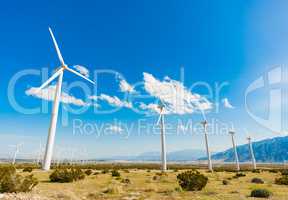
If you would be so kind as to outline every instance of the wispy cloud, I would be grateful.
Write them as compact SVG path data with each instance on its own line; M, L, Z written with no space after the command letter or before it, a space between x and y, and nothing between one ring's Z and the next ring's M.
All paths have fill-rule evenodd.
M101 94L100 96L96 97L95 96L92 98L98 98L96 99L105 101L112 106L119 107L133 108L132 107L132 103L130 102L125 101L121 101L118 97L114 96L110 96L105 94Z
M116 125L109 125L106 129L106 131L108 131L116 133L121 133L125 130L120 126Z
M26 95L31 96L33 96L37 98L42 99L49 101L54 101L55 91L56 93L56 87L55 85L51 85L39 91L39 89L35 87L33 87L25 91ZM79 99L64 92L62 92L60 101L65 104L72 104L78 106L88 106L91 105L85 102L81 99Z
M143 110L147 110L152 111L158 113L160 113L160 110L158 105L153 103L147 104L146 104L142 102L140 102L139 108Z
M186 89L184 85L180 82L175 80L170 79L169 77L165 77L163 81L157 79L151 74L143 72L144 80L144 87L147 93L154 97L163 101L167 106L167 110L172 114L187 114L192 113L198 110L208 110L212 108L212 103L208 101L205 97L200 96L199 94L195 94ZM153 111L153 107L152 108Z
M236 108L229 102L228 98L223 98L225 99L222 99L223 106L226 108L232 109Z
M139 108L143 110L147 110L154 113L158 113L158 114L160 113L160 109L158 104L152 103L146 104L142 102L141 103L140 101ZM171 112L164 107L162 113L164 114L168 114Z
M126 80L122 79L122 81L121 79L119 85L121 92L125 92L134 93L136 92L133 86L129 84Z
M89 70L85 67L80 65L77 65L73 66L77 71L86 77L89 78Z

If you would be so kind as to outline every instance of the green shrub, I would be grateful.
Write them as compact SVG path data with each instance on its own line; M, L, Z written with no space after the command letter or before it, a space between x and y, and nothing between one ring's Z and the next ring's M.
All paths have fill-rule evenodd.
M227 180L223 180L222 183L224 185L228 185L229 183L229 181Z
M23 172L27 172L31 173L33 170L33 168L31 167L25 167L23 170Z
M16 169L12 166L8 166L0 169L0 193L10 193L27 192L31 191L38 183L38 181L33 175L29 175L24 177L16 173Z
M283 176L279 178L276 178L275 180L275 184L282 185L288 185L288 176Z
M127 184L131 184L131 183L130 179L126 178L124 179L123 180L122 178L121 183Z
M260 173L261 172L260 169L254 169L253 168L252 173Z
M281 174L284 176L288 176L288 169L285 169L281 171Z
M157 171L156 176L160 176L160 177L164 176L168 176L168 174L164 172L158 172Z
M236 173L234 177L233 175L233 178L245 177L246 175L246 174L239 172L241 173Z
M89 169L85 171L85 173L88 177L89 176L94 172L90 169Z
M101 171L102 174L106 174L110 172L109 171L108 169L105 169Z
M125 173L129 173L131 172L127 169L123 169L123 172Z
M251 183L260 184L264 184L264 181L260 178L253 178L251 181Z
M264 198L269 198L272 194L269 190L265 189L253 189L255 190L251 191L251 195L250 195L251 197Z
M65 168L63 169L55 169L49 177L51 182L55 182L64 183L71 182L84 179L85 178L85 174L84 173L81 169L77 168L73 168L69 169Z
M160 179L161 177L156 175L155 176L154 175L152 179L155 181L161 180Z
M120 177L122 175L116 170L112 170L111 174L113 178L114 177Z
M202 174L201 174L197 171L187 171L182 173L181 173L177 175L177 179L179 184L183 190L188 191L199 191L203 189L206 185L208 181L208 178Z
M276 169L269 169L268 171L271 173L278 173L280 171Z

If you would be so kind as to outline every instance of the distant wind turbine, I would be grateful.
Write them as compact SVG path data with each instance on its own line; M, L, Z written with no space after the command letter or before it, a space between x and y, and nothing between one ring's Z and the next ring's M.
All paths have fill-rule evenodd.
M165 130L164 113L164 105L161 101L161 105L160 103L159 106L158 105L160 111L159 116L157 123L158 126L160 123L161 129L161 160L162 164L161 169L164 173L167 169L166 152L166 147L165 134Z
M231 135L232 142L234 153L235 160L236 164L236 170L239 171L240 171L240 167L238 155L237 148L235 141L234 135L235 137L235 132L233 128L230 132L229 130L229 134Z
M253 149L251 141L251 137L249 136L247 137L249 148L250 154L252 162L253 169L256 170L257 168L257 166L255 158Z
M51 36L59 59L61 64L61 68L56 71L51 77L38 88L38 92L39 92L50 83L55 79L58 77L58 80L55 93L54 102L51 118L50 128L49 129L47 142L44 159L44 164L43 162L42 169L44 170L48 170L50 169L54 143L58 115L59 105L59 101L61 97L63 74L65 70L69 71L86 80L93 84L95 84L95 83L83 75L70 68L66 65L62 56L55 38L51 29L50 27L49 30Z
M257 165L256 160L254 154L253 148L251 140L252 140L250 135L249 134L247 129L245 127L244 131L248 141L248 146L251 160L253 169L257 169Z
M204 133L205 139L205 144L207 156L208 162L208 167L209 171L213 172L213 167L211 158L211 154L209 148L208 138L207 129L208 122L206 118L205 114L200 105L199 107L202 115L203 121L201 123L203 126Z
M19 152L21 147L23 144L24 143L19 143L15 145L10 145L10 147L14 148L15 151L14 152L12 162L13 166L15 164L17 156Z

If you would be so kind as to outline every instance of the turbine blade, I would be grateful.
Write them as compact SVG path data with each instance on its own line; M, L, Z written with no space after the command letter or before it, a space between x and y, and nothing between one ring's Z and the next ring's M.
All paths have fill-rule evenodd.
M161 112L157 121L156 125L158 126L160 123L162 115L162 112Z
M51 77L38 88L39 92L41 90L54 80L54 79L58 77L63 70L63 68L60 69L54 73Z
M52 31L50 27L49 26L49 31L53 41L54 45L55 48L59 59L61 64L63 65L61 66L65 66L65 64L64 60L62 56L56 40Z
M80 73L72 69L67 67L66 69L71 72L79 76L93 84L95 84L95 82L89 79Z
M206 115L205 114L203 110L204 109L200 109L202 116L203 120L206 121L207 121Z

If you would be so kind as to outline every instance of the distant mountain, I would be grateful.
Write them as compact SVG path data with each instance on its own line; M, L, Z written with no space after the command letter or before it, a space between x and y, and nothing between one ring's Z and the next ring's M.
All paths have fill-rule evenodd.
M288 161L288 138L287 136L285 137L278 137L270 139L266 139L261 141L256 142L252 144L255 156L257 162L281 162ZM213 160L221 160L225 162L229 162L234 161L234 152L232 148L231 148L227 150L226 151L214 154L212 157ZM246 143L246 145L242 145L237 147L237 150L240 162L244 162L249 161L251 160L249 151L249 147Z
M201 150L196 150L191 149L187 150L175 151L167 153L167 160L170 161L194 161L199 159L200 158L206 156L205 151ZM103 160L118 160L137 161L159 161L160 159L160 152L146 152L136 156L116 156L108 158L100 159Z

